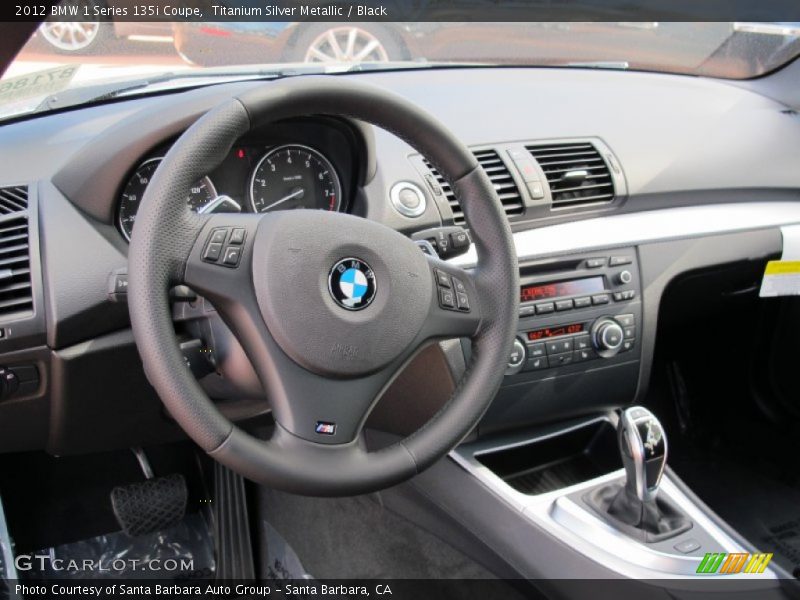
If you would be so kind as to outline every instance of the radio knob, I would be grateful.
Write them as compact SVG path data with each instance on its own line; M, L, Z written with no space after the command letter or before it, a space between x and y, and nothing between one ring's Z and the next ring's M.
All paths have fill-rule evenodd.
M597 320L592 328L591 333L593 344L597 352L600 356L608 358L617 354L622 346L624 335L623 328L614 320L608 317Z
M625 285L629 284L632 280L632 276L631 272L627 270L623 270L618 274L617 279L618 283Z

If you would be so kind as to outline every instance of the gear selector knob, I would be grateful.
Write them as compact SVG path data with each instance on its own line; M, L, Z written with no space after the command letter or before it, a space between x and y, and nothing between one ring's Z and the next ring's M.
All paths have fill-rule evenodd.
M665 432L660 422L649 410L639 406L626 409L622 412L618 427L618 439L622 458L626 473L626 488L643 502L647 502L655 500L667 458L667 444Z

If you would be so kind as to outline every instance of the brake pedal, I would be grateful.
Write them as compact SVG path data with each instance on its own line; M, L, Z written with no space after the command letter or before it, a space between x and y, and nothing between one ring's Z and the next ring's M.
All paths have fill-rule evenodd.
M113 489L110 496L113 510L120 527L127 535L134 537L166 529L177 524L185 515L188 497L188 491L185 479L181 474L174 474L162 477L155 477L147 459L142 450L137 448L133 450L147 480L122 486L118 486Z

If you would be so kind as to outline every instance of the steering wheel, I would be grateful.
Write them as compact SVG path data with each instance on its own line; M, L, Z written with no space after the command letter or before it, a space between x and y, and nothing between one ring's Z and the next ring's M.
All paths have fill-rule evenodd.
M174 419L193 440L213 458L251 480L291 492L309 495L351 495L389 487L422 471L457 445L478 423L501 383L516 329L518 305L518 269L510 229L494 188L470 151L433 117L400 97L380 88L329 77L306 77L264 84L229 100L204 115L179 138L166 155L143 196L129 251L129 308L134 335L147 376ZM381 224L351 215L310 210L295 210L262 214L194 214L183 200L192 183L219 166L239 137L252 129L277 120L315 114L349 116L369 122L402 138L430 161L451 185L463 209L478 256L478 266L469 272L425 254L409 238ZM276 427L268 440L256 439L221 414L186 366L175 337L168 290L183 283L210 300L248 355L270 402ZM361 431L371 409L395 377L422 347L438 339L470 337L473 351L465 373L448 402L419 431L388 447L368 452Z

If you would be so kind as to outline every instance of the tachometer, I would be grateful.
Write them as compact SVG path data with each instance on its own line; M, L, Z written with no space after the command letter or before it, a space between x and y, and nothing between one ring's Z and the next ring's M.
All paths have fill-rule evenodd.
M261 213L273 210L304 208L337 211L341 209L341 185L335 170L329 161L316 150L301 145L285 145L270 150L258 163L251 177L250 192L251 205L255 212Z
M118 222L121 230L126 239L130 240L141 199L148 185L162 158L152 158L139 165L125 186L120 201ZM192 210L196 212L215 198L217 194L213 184L208 177L204 177L193 186L189 192L187 201Z

